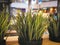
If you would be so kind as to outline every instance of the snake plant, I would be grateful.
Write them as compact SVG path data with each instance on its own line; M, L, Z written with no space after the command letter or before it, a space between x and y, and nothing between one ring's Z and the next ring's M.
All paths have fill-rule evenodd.
M45 17L44 19L42 15L38 15L37 13L37 15L33 15L33 18L31 13L27 13L25 17L24 13L23 15L19 15L18 13L18 17L17 15L16 20L17 21L16 23L17 29L16 30L19 37L24 39L25 40L37 40L41 38L48 25L47 19Z
M4 39L4 37L6 33L7 29L8 31L9 24L10 24L8 20L9 18L9 14L8 13L4 13L4 11L0 13L0 39Z

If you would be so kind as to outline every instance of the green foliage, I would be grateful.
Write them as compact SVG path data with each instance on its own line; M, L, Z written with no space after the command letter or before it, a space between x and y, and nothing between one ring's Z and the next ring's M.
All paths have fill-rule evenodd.
M58 20L57 18L58 22L57 21L58 24L58 29L60 29L60 13L58 13Z
M33 18L31 14L32 13L27 13L25 17L25 15L19 15L16 17L17 23L16 22L17 27L16 31L17 31L19 37L21 38L21 37L25 40L37 40L41 38L48 25L48 21L47 18L42 17L42 15L33 15Z
M55 19L55 16L54 18L55 15L50 15L49 20L49 25L48 30L49 30L51 34L55 34L52 36L56 36L57 38L58 34L58 32L59 28L58 30L59 26L59 23L60 21L56 20L59 18L57 18L58 14Z
M0 13L0 39L3 39L7 30L8 30L9 24L9 20L8 22L9 16L9 14L8 13L4 13L4 11Z

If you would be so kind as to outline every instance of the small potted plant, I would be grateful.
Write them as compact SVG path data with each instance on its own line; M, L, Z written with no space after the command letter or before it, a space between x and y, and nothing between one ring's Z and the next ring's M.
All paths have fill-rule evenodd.
M49 39L56 42L60 42L60 14L56 15L50 15L49 20L48 33L49 31Z
M16 22L17 20L16 24L17 28L16 30L18 35L18 39L19 45L42 45L42 36L48 25L47 20L45 17L44 19L42 15L33 15L32 17L31 13L27 13L26 15L22 14L24 15L18 15L16 18Z
M7 29L8 31L9 24L8 20L9 18L9 14L8 13L4 14L4 11L0 13L0 45L6 45L6 40L4 39Z

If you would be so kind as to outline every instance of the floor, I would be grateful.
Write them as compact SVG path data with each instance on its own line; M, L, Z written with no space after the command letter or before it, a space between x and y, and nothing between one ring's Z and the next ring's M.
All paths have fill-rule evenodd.
M43 44L41 45L60 45L60 43L55 42L51 41L47 38L45 39L43 39ZM12 41L10 42L5 43L8 45L19 45L18 42L19 41L14 41L13 43ZM12 39L11 38L11 40L12 40Z
M43 41L43 45L60 45L60 43L55 42L51 41L48 39L44 39Z
M18 42L18 36L10 36L3 38L6 39L6 45L19 45ZM60 43L54 42L49 40L49 35L45 33L44 33L42 37L43 38L43 42L42 45L60 45ZM17 32L13 31L11 32L15 34Z

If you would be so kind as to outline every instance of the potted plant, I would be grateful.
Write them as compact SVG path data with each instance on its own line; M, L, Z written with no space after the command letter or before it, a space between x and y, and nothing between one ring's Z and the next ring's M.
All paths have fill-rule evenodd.
M5 15L4 11L0 13L0 45L6 45L6 40L4 38L5 35L7 30L8 30L9 24L8 20L9 18L9 14L7 12Z
M50 15L49 20L49 24L48 28L49 34L49 39L56 42L60 42L60 15L59 14L57 15Z
M33 15L32 17L31 13L27 13L26 15L22 14L24 15L18 15L16 18L16 25L17 29L16 30L18 35L18 39L19 45L42 45L42 36L48 25L47 20L45 17L44 19L42 15Z

